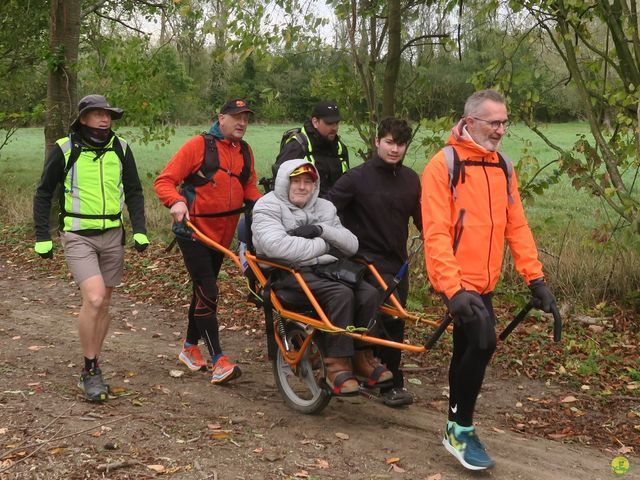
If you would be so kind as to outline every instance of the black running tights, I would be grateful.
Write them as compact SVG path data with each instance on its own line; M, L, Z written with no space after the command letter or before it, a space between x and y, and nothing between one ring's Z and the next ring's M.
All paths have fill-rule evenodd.
M457 423L462 426L473 426L473 415L477 398L480 392L487 366L496 348L495 317L492 304L492 294L481 295L483 302L490 316L489 322L482 322L477 320L454 322L453 335L453 352L450 365L449 374L450 397L448 419ZM479 338L482 334L481 329L483 329L487 340L485 349L479 346Z
M219 339L217 312L217 301L218 297L217 278L224 258L223 254L211 249L196 241L178 238L178 244L182 253L185 265L191 278L193 291L188 316L188 321L186 341L192 344L197 344L200 338L204 339L211 357L222 352Z

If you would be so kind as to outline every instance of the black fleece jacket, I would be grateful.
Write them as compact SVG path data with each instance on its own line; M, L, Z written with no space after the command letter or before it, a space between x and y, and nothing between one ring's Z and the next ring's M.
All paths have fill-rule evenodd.
M419 177L413 170L399 163L394 165L386 163L375 154L370 160L350 170L335 183L328 195L328 199L334 203L344 226L357 236L359 243L359 254L371 259L380 273L395 274L407 259L408 224L411 217L418 230L422 230L420 202L421 191Z

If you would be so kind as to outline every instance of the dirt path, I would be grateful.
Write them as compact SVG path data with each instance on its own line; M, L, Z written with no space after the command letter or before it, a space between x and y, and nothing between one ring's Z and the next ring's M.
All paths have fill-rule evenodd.
M456 480L470 478L525 479L613 479L609 466L612 456L597 450L528 437L509 431L504 418L518 385L489 376L479 407L480 433L498 465L491 472L468 474L439 444L445 418L444 375L417 374L423 385L408 385L416 397L416 404L398 411L360 397L351 400L333 399L321 415L305 417L286 408L276 388L269 364L264 359L265 346L262 332L249 329L221 332L226 353L239 360L245 374L228 387L211 386L205 373L190 373L175 362L185 321L183 313L167 311L158 304L138 304L120 293L115 296L111 327L102 357L102 368L119 396L102 405L87 404L79 397L75 386L81 358L74 319L79 309L79 293L71 282L24 273L4 259L0 259L0 400L0 473L0 479L154 478L157 474L167 478L220 479L333 478L376 479L391 478ZM126 460L130 465L106 473L99 471L99 465ZM54 437L30 458L20 460L35 449L24 447ZM168 374L173 369L186 372L177 379ZM385 461L398 456L395 467ZM631 479L636 470L622 477ZM541 387L531 383L526 389ZM83 430L87 432L59 438Z

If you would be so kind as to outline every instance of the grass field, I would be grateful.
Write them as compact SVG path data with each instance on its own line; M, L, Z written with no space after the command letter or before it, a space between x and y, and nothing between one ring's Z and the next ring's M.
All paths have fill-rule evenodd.
M526 206L530 223L535 235L547 273L557 287L565 296L591 303L607 298L626 298L640 283L640 261L637 246L618 243L597 244L589 240L593 227L600 223L598 213L603 207L598 200L572 188L568 180L564 180L536 198ZM28 225L31 221L31 205L33 193L43 165L44 136L41 128L20 129L13 138L11 143L0 150L0 200L6 217L10 223ZM174 135L166 145L131 143L147 195L147 210L149 227L152 235L166 238L169 219L166 211L155 198L152 189L153 179L187 138L209 127L204 125L177 128ZM250 125L245 139L253 146L256 159L256 169L259 177L267 175L278 151L282 131L297 125L257 125ZM535 134L522 125L514 125L503 142L502 149L515 163L525 154L533 155L543 163L555 159L556 153L545 145ZM587 125L579 122L548 125L543 131L555 143L566 148L573 145L579 135L588 133ZM420 134L409 150L404 163L420 173L433 152L428 152L420 146ZM350 148L352 165L360 164L360 160L355 153L363 145L354 129L343 126L340 131L343 139ZM125 138L132 138L124 126L118 132ZM507 279L512 275L507 266Z

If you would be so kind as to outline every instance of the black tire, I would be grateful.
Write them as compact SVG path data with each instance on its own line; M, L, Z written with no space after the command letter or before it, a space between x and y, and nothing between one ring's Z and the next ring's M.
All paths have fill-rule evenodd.
M286 404L294 410L306 414L316 414L323 410L331 400L331 394L324 385L323 380L326 374L323 355L315 338L314 338L306 351L295 372L288 365L279 349L272 362L274 376L276 384ZM304 327L294 323L287 323L286 328L286 341L292 351L297 351L309 334Z

